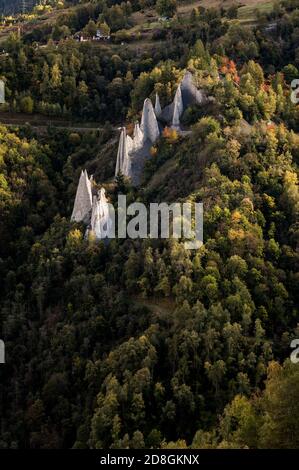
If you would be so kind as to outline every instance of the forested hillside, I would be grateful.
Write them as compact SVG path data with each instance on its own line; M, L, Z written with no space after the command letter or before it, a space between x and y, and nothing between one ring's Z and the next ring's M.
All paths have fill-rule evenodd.
M2 14L5 14L14 13L21 9L21 1L13 0L1 0L0 3L0 10Z
M21 0L0 0L0 14L14 14L25 11L30 11L38 2L38 0L25 0L25 2Z
M22 116L18 127L0 127L0 337L6 345L6 364L0 366L1 390L1 448L194 448L299 448L299 365L290 361L291 341L299 337L298 310L299 275L298 180L299 146L299 107L291 98L291 81L299 77L299 1L255 2L253 11L231 4L223 7L167 1L118 3L101 0L54 10L56 22L36 22L6 37L0 57L0 77L6 82L7 102L0 108L0 119ZM86 169L114 204L120 192L131 202L191 201L204 203L204 247L189 252L179 240L142 240L118 239L105 243L85 238L84 224L69 222L81 169ZM121 175L114 179L119 125L128 125L139 117L144 99L159 94L163 106L169 105L186 70L191 71L198 88L210 97L207 106L192 105L181 116L185 134L166 127L151 151L138 188ZM69 124L96 122L99 127L92 132L54 127L57 118ZM34 118L52 119L45 133L26 122ZM96 29L109 31L110 39L95 41Z

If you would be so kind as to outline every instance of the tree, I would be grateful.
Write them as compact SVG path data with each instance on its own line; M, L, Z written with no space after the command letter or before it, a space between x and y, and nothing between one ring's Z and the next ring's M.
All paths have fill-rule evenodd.
M299 75L299 72L297 66L296 68L293 64L289 64L283 68L283 73L287 82L290 83L295 79L297 79Z
M220 131L220 124L212 117L204 117L195 125L193 129L196 136L197 136L204 140L205 139L211 134L218 134Z
M62 79L61 75L61 71L59 66L58 63L55 63L52 68L51 71L51 86L54 88L58 88L60 87L62 82L61 79Z
M212 364L208 362L206 362L204 366L206 371L207 376L214 386L216 395L218 395L219 391L219 386L226 372L226 365L224 361L223 360L219 360Z
M47 63L48 62L45 62L42 71L42 80L40 86L40 91L42 95L48 90L49 84L49 67Z
M69 28L65 25L61 26L55 25L52 31L52 37L54 41L58 41L61 39L63 39L69 37L71 34L71 32Z
M226 14L229 19L236 19L238 16L238 5L231 5L233 6L229 7Z
M143 435L139 430L138 430L133 433L133 436L130 443L130 447L133 449L143 449L145 446Z
M102 35L105 36L109 36L110 34L110 28L107 24L106 22L98 22L97 25L97 29L99 29L100 30Z
M258 440L259 423L252 404L248 399L238 394L234 399L232 403L225 408L223 416L220 423L220 433L223 440L237 448L244 448L248 447L253 448L257 448Z
M84 28L83 30L83 34L90 38L93 38L96 34L97 30L97 26L95 22L91 19L90 19L88 23Z
M157 11L160 16L169 17L169 18L173 17L176 12L177 8L177 4L176 0L158 0L156 4L156 9Z
M299 369L297 364L293 364L288 360L281 366L275 362L271 363L268 369L268 377L266 383L266 388L262 398L262 408L264 412L264 423L260 431L260 447L273 448L298 449L299 445L299 403L298 399L299 393Z
M22 98L20 102L20 107L21 111L27 114L32 114L34 107L34 103L33 99L29 96L26 96Z

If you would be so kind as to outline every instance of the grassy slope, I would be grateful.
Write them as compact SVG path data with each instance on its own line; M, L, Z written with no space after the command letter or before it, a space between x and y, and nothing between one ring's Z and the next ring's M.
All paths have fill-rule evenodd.
M273 0L194 0L187 3L183 3L179 2L178 13L183 17L189 15L193 8L201 6L208 8L221 6L227 8L234 4L240 5L239 14L240 21L249 23L254 21L254 14L255 8L265 12L270 9L273 4ZM139 43L143 42L145 47L149 39L148 37L152 29L159 27L158 15L154 9L147 9L142 12L137 12L132 15L133 26L131 32L135 32L142 31L144 37L142 41L138 41ZM68 9L56 10L41 16L34 18L30 18L24 23L20 25L23 32L28 32L37 27L47 24L55 25L58 16L66 14L66 13L77 7L69 7ZM19 29L17 24L8 27L0 26L0 42L6 39L11 32L15 32Z
M189 16L193 8L201 6L208 8L214 7L216 8L222 6L226 8L232 5L236 4L240 5L239 12L239 20L244 24L252 25L255 21L255 10L257 9L261 11L270 11L273 4L273 0L243 0L242 2L234 0L195 0L188 3L179 4L178 13L183 18ZM154 41L151 39L153 30L159 28L161 25L158 20L159 16L155 10L152 8L141 12L137 12L132 15L133 26L130 31L132 33L136 33L140 32L142 35L142 39L137 41L133 41L125 45L128 48L136 48L134 47L145 49L158 45L158 41Z

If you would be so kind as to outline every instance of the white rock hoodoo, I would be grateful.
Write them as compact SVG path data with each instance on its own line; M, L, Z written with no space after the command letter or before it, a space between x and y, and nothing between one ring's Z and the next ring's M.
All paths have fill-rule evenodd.
M151 101L148 97L144 102L141 124L141 130L144 137L144 141L149 140L152 144L159 138L160 132L158 123L157 118Z
M90 227L88 229L88 235L92 233L97 240L106 238L109 233L111 226L111 221L109 215L109 208L108 201L105 194L105 190L103 187L98 193L98 195L93 197L93 203L90 223Z
M182 98L181 85L179 85L176 92L174 100L174 106L172 122L172 128L179 130L180 130L180 119L184 111L183 99Z
M103 239L108 236L111 225L111 220L109 216L109 205L106 197L104 188L97 192L96 191L93 185L93 177L89 178L86 170L81 172L81 174L77 190L71 221L76 222L82 222L87 225L86 236L93 235L96 240Z
M137 122L135 124L133 138L127 136L125 127L121 128L116 167L115 176L121 174L131 179L133 184L138 184L140 179L144 163L149 154L151 146L156 142L160 135L161 130L165 124L170 126L181 133L181 127L180 120L185 110L190 106L196 104L204 104L207 99L205 95L202 91L197 89L193 82L193 77L191 73L187 71L177 89L173 102L162 110L158 93L156 93L155 104L155 109L149 97L144 102L142 114L141 125Z
M140 128L138 120L135 124L133 136L133 146L134 150L139 150L141 147L142 149L143 141L143 134Z
M121 130L119 144L118 148L116 168L115 172L115 176L116 176L120 173L121 173L129 177L130 177L130 161L129 152L132 150L131 145L131 140L132 139L128 140L125 127L122 127Z
M203 104L208 100L203 92L197 89L193 82L193 75L187 71L177 90L173 102L162 110L158 94L156 92L155 109L149 97L144 102L141 123L136 122L134 127L133 138L128 135L125 127L120 127L120 134L115 173L115 177L121 174L131 179L133 184L138 185L140 180L145 160L149 157L151 146L158 140L163 125L168 125L180 132L181 128L180 120L183 113L188 107L194 104ZM111 221L109 217L109 205L103 188L97 192L93 181L93 177L89 177L86 170L81 172L78 185L72 214L71 221L76 222L82 222L87 225L86 236L92 235L97 239L103 239L107 236L111 227Z
M88 220L92 206L92 199L91 178L90 180L87 173L86 170L82 171L77 189L75 201L73 210L71 220L77 222L85 222Z

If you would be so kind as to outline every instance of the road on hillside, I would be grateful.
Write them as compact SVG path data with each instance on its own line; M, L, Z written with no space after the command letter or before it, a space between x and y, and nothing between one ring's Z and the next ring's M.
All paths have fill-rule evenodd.
M88 132L100 130L100 131L104 129L104 126L100 126L95 123L76 123L64 121L55 120L47 120L43 117L39 116L31 116L20 114L19 116L15 113L13 117L0 113L0 123L8 127L15 127L27 125L29 124L32 128L41 132L47 132L49 127L55 127L60 129L69 130L75 132ZM120 126L116 126L111 128L116 132Z

